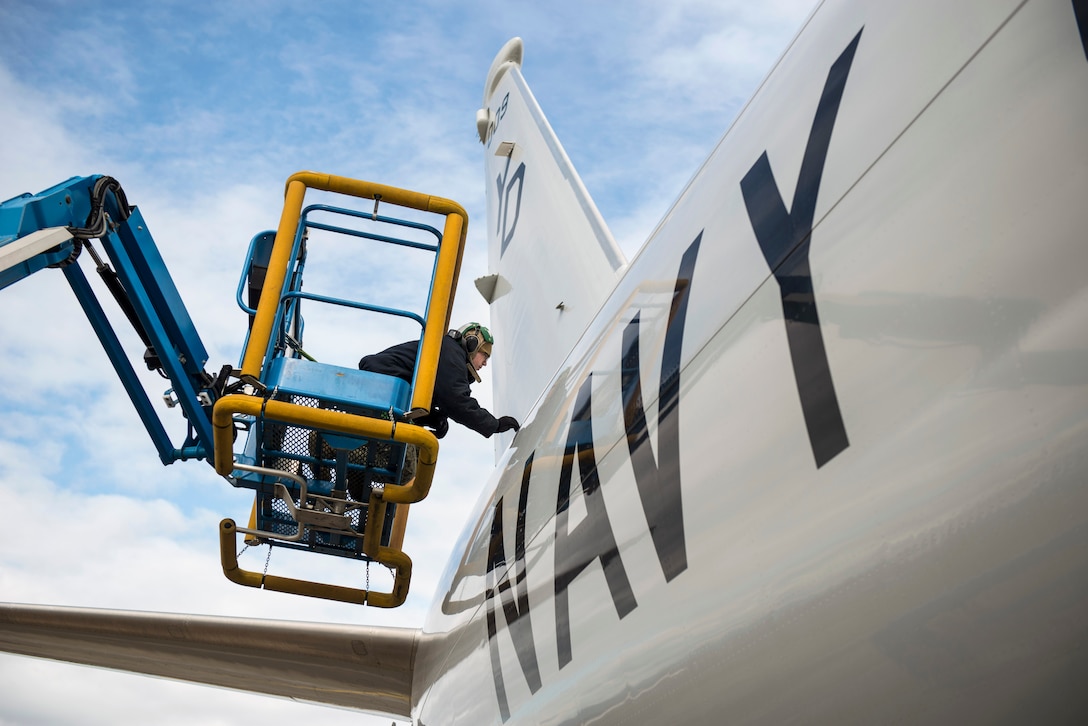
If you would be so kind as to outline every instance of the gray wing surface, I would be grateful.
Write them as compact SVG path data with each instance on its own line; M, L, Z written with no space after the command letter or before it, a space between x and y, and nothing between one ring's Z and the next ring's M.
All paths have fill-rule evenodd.
M410 716L412 674L420 631L416 629L298 622L0 603L0 651L115 669L404 717Z

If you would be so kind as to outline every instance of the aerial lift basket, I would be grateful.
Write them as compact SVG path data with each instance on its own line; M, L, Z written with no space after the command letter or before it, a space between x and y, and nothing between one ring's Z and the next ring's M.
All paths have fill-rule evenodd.
M413 563L401 549L408 505L427 497L437 461L438 443L433 433L415 422L430 411L442 339L448 329L468 221L463 208L448 200L374 183L302 171L288 179L284 209L277 232L255 236L239 291L239 303L251 316L251 327L237 375L242 389L216 400L212 416L216 470L238 486L256 490L254 507L246 528L227 518L219 525L223 570L230 580L249 586L381 607L397 607L406 597ZM320 296L301 291L308 235L312 228L431 251L434 261L425 310L419 312ZM317 362L301 351L302 301L308 304L331 304L414 320L420 327L419 353L413 381ZM241 570L237 562L238 533L250 544L255 542L378 563L394 573L391 592L313 582ZM433 235L435 243L314 221L314 211L399 228L410 227ZM302 206L307 188L374 201L372 213L322 205ZM388 213L400 207L443 217L442 229ZM251 308L241 298L246 281L250 287ZM244 431L241 451L235 451L235 440Z

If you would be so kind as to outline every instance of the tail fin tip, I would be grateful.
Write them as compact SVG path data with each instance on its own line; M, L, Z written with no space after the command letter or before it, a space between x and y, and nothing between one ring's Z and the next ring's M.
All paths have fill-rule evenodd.
M521 67L523 56L523 43L521 37L515 37L506 42L495 57L488 72L485 82L482 107L477 111L476 121L479 138L482 144L486 144L494 121L493 114L489 106L489 100L502 76L509 67L513 66Z

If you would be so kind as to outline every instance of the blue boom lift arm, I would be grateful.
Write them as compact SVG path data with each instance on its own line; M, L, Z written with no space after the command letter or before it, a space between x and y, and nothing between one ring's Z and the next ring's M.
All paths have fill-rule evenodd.
M208 355L138 208L130 206L120 185L112 177L97 175L70 179L35 195L25 194L0 204L0 290L45 268L60 268L73 290L151 438L164 465L187 459L213 459L211 417L217 379L204 370ZM76 260L85 248L93 259L98 272L145 345L144 364L169 379L176 403L180 405L189 424L188 436L175 448L94 292ZM91 239L100 239L105 259L92 247Z

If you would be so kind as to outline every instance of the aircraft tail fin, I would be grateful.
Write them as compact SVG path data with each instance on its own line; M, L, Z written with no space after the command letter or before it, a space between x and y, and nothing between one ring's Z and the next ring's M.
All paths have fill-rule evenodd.
M489 274L475 283L491 307L491 323L498 337L493 356L496 413L513 415L522 421L615 286L626 267L626 261L521 74L522 41L514 37L496 56L485 83L484 106L477 114L478 135L485 148Z

